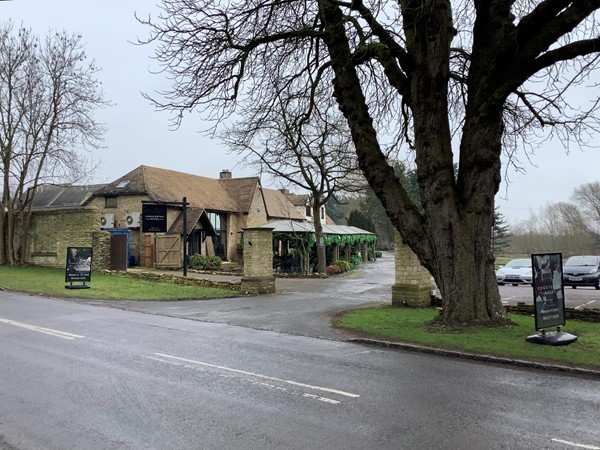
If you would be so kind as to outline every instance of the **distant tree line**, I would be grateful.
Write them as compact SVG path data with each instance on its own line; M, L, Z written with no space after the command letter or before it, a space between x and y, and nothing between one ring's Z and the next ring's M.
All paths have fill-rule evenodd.
M584 184L574 190L570 202L564 202L550 203L540 209L538 213L532 213L529 219L512 227L510 242L506 252L514 254L527 254L539 252L556 251L561 252L567 256L575 254L600 254L600 181Z

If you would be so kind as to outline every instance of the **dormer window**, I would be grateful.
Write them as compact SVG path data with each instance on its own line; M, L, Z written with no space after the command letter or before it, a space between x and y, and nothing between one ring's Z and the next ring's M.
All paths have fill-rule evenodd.
M130 180L122 180L116 187L116 189L124 189L130 182Z

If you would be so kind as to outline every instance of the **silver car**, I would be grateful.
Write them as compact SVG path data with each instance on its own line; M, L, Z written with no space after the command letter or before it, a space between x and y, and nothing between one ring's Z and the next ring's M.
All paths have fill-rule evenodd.
M511 284L515 286L522 284L532 284L532 264L531 259L522 258L524 259L514 259L510 261L505 265L496 271L498 285Z

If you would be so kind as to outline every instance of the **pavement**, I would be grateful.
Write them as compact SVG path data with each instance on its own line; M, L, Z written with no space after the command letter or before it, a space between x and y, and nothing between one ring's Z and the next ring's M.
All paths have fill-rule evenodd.
M349 310L389 303L391 299L391 287L394 282L394 253L385 251L377 261L364 263L357 269L331 278L309 278L281 277L276 280L276 293L262 296L229 298L225 299L144 302L130 301L86 300L88 304L192 320L219 323L261 330L273 331L286 334L356 342L365 345L373 345L404 350L477 360L489 363L560 372L600 379L600 371L549 364L427 347L421 345L372 339L346 330L335 329L332 325L332 320L337 314ZM189 271L187 277L226 281L239 281L242 276L198 273ZM142 271L159 272L151 269L130 268L129 271L138 272ZM168 271L168 273L181 276L182 272Z

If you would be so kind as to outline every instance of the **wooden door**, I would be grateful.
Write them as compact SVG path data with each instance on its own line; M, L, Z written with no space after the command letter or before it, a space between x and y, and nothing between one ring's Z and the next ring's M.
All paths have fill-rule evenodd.
M128 236L125 234L111 234L110 249L110 270L125 271L127 270Z

